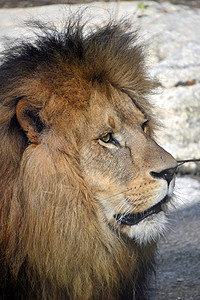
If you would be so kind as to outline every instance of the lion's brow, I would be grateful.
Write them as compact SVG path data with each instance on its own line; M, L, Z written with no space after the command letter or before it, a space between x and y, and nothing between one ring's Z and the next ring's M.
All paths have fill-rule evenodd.
M123 90L123 91L127 96L128 94L128 96L131 100L137 109L143 114L144 118L145 119L149 119L149 116L142 105L140 105L140 103L134 99L134 98L127 90Z

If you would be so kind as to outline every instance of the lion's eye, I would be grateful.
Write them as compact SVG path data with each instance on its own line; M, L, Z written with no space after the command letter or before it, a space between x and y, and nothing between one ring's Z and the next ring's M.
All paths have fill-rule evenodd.
M112 144L113 145L120 148L121 146L117 139L113 137L113 134L112 133L108 133L105 135L103 135L100 137L99 138L100 141L106 144L108 144L108 146Z
M112 135L112 133L110 133L106 134L106 135L101 137L100 140L104 142L104 143L108 143L112 141L113 140Z
M148 126L149 120L145 120L147 121L143 122L142 126L141 126L143 131L145 132L143 133L147 133L147 132L149 128Z

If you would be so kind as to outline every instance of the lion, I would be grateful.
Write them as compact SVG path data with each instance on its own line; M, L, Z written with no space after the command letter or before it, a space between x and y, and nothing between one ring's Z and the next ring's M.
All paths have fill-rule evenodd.
M16 42L5 51L0 69L0 207L1 299L46 299L95 300L146 299L148 276L154 268L154 259L158 239L165 231L167 221L166 212L172 198L177 164L176 160L167 152L157 144L155 133L159 125L155 112L149 100L149 96L155 85L146 73L143 47L139 44L136 31L132 31L125 21L111 22L101 26L86 30L80 21L70 21L61 29L51 28L37 22L33 23L37 35L32 42L24 40Z

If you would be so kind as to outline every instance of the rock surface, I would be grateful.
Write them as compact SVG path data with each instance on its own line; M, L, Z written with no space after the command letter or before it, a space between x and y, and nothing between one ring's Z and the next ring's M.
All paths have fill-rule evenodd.
M117 19L123 16L129 16L135 27L140 28L140 40L146 42L148 51L147 60L151 76L156 78L160 82L161 88L159 88L151 98L162 109L159 112L164 127L158 136L160 144L166 148L177 159L200 158L200 29L200 9L192 9L185 6L175 5L165 2L160 4L152 1L144 1L142 6L136 1L132 2L106 3L96 3L90 4L85 15L92 17L92 24L100 23L109 18L109 12ZM32 8L0 9L0 51L3 43L2 37L6 35L8 36L15 37L20 35L27 36L28 34L24 27L22 20L24 20L36 17L46 21L54 22L59 26L61 20L65 20L67 15L72 11L76 11L80 5L73 5L68 9L69 5L52 5ZM192 163L181 166L181 172L187 172L196 174L200 174L200 163ZM88 4L82 4L81 8L88 7Z

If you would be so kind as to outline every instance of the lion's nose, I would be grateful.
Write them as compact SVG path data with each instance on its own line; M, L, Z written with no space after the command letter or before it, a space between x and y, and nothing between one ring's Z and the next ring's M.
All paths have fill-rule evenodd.
M173 168L166 169L158 173L156 172L152 172L154 171L150 172L150 173L153 178L159 179L163 179L167 181L168 185L169 185L171 181L174 177L177 167Z

